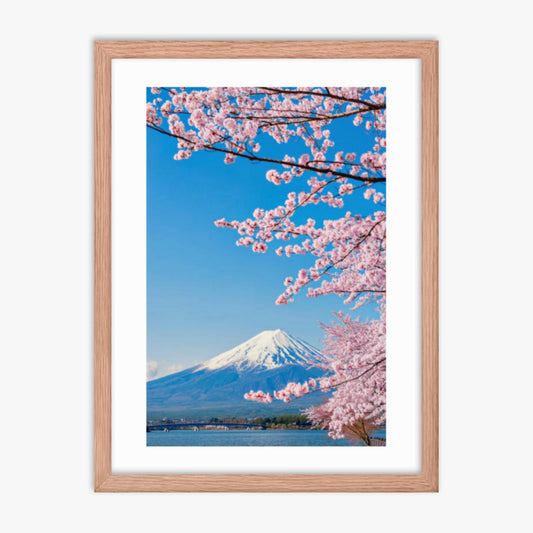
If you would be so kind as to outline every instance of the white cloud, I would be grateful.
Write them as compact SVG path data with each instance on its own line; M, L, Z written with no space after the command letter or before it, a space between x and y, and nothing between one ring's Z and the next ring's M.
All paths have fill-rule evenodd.
M146 373L146 377L147 381L155 378L157 374L159 366L158 362L154 360L148 360L147 362Z
M171 374L178 372L183 369L183 366L179 364L168 364L164 365L157 361L153 360L148 360L146 370L146 377L147 381L165 376Z

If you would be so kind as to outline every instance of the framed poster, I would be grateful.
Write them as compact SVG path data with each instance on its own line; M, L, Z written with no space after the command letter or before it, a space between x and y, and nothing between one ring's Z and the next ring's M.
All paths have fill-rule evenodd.
M335 41L283 42L170 42L98 41L95 52L95 491L438 491L438 158L438 43L425 41L381 42Z

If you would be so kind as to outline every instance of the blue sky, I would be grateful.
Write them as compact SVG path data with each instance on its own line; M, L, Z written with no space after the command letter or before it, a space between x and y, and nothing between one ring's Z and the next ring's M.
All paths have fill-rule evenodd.
M223 164L223 154L196 152L187 160L175 161L176 141L172 138L147 129L147 358L156 369L153 375L158 375L203 361L231 348L264 330L282 328L319 348L323 334L318 322L329 322L333 319L332 311L349 311L337 295L309 298L302 291L290 305L276 306L274 301L284 288L283 283L286 276L295 276L300 268L310 266L313 261L311 256L278 257L274 252L278 245L274 240L266 254L253 253L250 248L236 247L235 242L239 236L235 230L214 227L214 220L224 217L228 220L248 218L256 207L271 208L283 203L289 192L303 190L307 178L305 174L301 188L295 180L291 184L277 186L267 181L264 174L274 165L240 160L230 165ZM336 122L330 128L336 145L331 150L355 151L358 155L372 147L374 135L361 127L355 128L349 119ZM301 210L300 218L304 221L310 216L318 220L342 216L348 209L353 213L367 214L374 211L375 205L357 193L345 198L345 208L335 209L325 206L312 206ZM286 153L304 154L303 144L277 145L274 141L261 137L261 153L281 157ZM364 318L373 312L370 308L359 312Z

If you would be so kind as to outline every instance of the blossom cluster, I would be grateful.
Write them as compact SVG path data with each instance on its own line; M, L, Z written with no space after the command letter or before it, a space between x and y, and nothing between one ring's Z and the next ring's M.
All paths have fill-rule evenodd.
M386 267L386 216L384 211L377 211L371 216L364 217L353 215L349 212L337 219L324 221L322 227L318 227L314 219L309 218L305 224L296 225L291 218L295 208L295 193L290 193L286 204L271 210L256 209L253 214L254 218L249 218L243 221L228 221L221 219L215 221L215 226L235 229L242 236L235 242L239 246L251 246L253 251L265 254L271 241L297 241L277 247L276 254L280 256L302 255L309 254L314 257L314 263L309 269L300 269L296 278L287 278L285 284L286 288L276 301L278 305L289 304L297 293L306 287L308 296L313 297L326 294L336 294L342 296L347 304L354 302L356 306L375 301L383 302L385 297ZM320 282L319 286L312 286L313 282Z
M363 322L342 313L336 313L338 321L330 325L323 325L326 334L324 354L327 362L324 377L301 383L289 383L281 390L266 394L262 391L251 391L245 395L246 400L263 401L267 396L270 403L273 398L287 402L310 393L321 391L331 393L327 400L310 408L306 411L310 419L328 430L333 439L346 438L349 430L362 421L375 428L385 425L386 415L386 333L384 306L382 307L381 319Z
M266 172L267 179L275 184L288 183L310 170L326 176L337 176L364 182L383 182L386 175L385 139L386 119L385 89L381 88L313 87L284 88L270 87L242 87L236 88L220 87L190 91L155 87L151 91L159 96L147 104L147 125L176 137L178 150L174 156L177 160L189 158L195 152L206 149L223 153L225 164L231 164L239 157L279 164L283 169L273 168ZM337 152L330 157L331 148L335 146L329 126L335 119L353 117L354 126L365 124L364 128L375 132L375 144L372 150L360 154ZM294 139L301 139L307 151L299 155L287 154L281 159L263 158L260 153L262 149L257 137L264 133L280 144L285 144ZM163 131L163 119L167 121Z

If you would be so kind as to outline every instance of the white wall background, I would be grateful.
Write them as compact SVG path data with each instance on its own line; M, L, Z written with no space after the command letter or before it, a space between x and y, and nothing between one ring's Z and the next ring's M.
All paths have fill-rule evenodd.
M63 2L50 0L4 4L2 10L2 139L0 211L1 396L3 435L0 441L2 521L8 523L7 531L110 531L147 532L154 526L183 531L235 530L282 531L301 526L309 531L353 530L423 532L525 530L531 526L531 412L532 347L530 343L532 282L531 205L533 192L530 154L532 113L530 20L525 2L407 1L358 2L324 1L289 2L285 0L181 3L175 1ZM437 494L302 495L94 494L92 488L92 40L106 38L244 38L291 39L424 38L441 40L441 492ZM68 422L68 431L51 427L56 421ZM217 517L229 513L237 518L228 522Z

